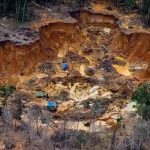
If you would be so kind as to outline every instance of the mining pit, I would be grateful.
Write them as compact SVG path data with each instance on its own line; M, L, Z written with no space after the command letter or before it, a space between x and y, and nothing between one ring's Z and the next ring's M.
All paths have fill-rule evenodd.
M33 40L29 41L26 39L18 41L9 39L0 41L0 81L2 85L16 85L17 89L17 92L22 92L30 94L32 98L28 105L38 104L44 109L46 106L48 101L55 101L58 105L57 112L53 114L55 120L58 128L60 126L62 118L69 116L70 119L68 127L73 129L77 128L83 130L93 130L93 127L89 128L84 126L84 122L91 122L91 118L95 118L96 131L107 129L112 129L116 127L116 120L121 114L123 109L130 101L130 97L134 88L138 87L141 82L150 78L149 65L148 67L150 56L150 34L146 32L130 32L120 27L121 21L114 15L83 10L70 12L70 19L65 21L53 22L47 25L40 27L36 40ZM38 92L47 93L50 97L48 100L43 98L39 99L34 96ZM62 71L62 63L67 62L69 66L67 71ZM93 110L95 106L99 108L98 112ZM76 121L80 115L80 124ZM27 35L27 37L31 35L28 32L24 31Z

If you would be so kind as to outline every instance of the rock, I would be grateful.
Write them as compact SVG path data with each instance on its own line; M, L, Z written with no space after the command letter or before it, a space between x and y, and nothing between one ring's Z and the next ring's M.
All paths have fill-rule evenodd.
M29 93L28 91L24 89L20 89L19 92L24 93L30 94Z
M50 12L52 12L52 9L48 8L47 10Z
M74 101L70 100L66 102L64 102L58 106L57 110L57 114L62 115L63 112L67 112L67 111L71 110L71 109L74 105Z
M87 75L90 76L94 75L95 73L95 69L91 67L86 67L88 68L84 68L86 69L84 70Z
M9 37L9 35L10 34L6 33L5 32L4 37Z
M97 120L94 124L98 126L98 125L101 126L106 126L107 125L105 121Z
M84 109L84 105L80 105L78 104L74 106L76 107L74 108L80 109Z
M70 51L66 54L65 58L67 61L79 63L81 62L84 63L89 63L88 58L87 60L84 56L83 58L82 56L77 54L72 51Z
M110 117L111 119L116 120L119 118L121 114L114 114L113 116L113 113Z
M64 90L62 90L62 92L61 90L58 96L58 97L60 100L64 100L65 101L66 99L66 102L69 98L69 92L68 92Z
M16 87L19 91L19 89L24 89L24 86L22 85L23 84L18 82L16 86Z
M99 119L105 121L106 121L110 119L110 115L106 114L104 115Z
M5 146L3 142L4 141L0 141L0 150L5 150Z
M83 53L88 55L92 53L93 51L93 49L89 48L85 48L84 50L83 48Z
M116 127L117 125L117 121L113 120L114 119L110 119L106 121L106 124L113 126L111 127Z
M110 6L106 7L107 10L111 11L115 10Z
M111 104L108 106L108 111L110 111L119 112L120 110L120 108Z
M42 91L43 89L43 87L42 86L39 86L35 87L35 90L38 91Z
M101 71L109 72L113 72L116 73L117 72L112 66L112 65L114 61L114 59L112 58L108 58L103 61L101 61L98 68L102 70Z
M142 67L138 66L130 66L129 69L129 71L134 72L140 72L144 69Z
M105 82L105 78L103 77L101 77L97 80Z

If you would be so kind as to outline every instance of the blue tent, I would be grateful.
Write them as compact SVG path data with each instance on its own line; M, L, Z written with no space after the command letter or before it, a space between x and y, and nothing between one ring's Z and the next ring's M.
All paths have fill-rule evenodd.
M56 103L54 102L48 102L48 107L51 108L56 108Z
M67 63L63 63L62 66L62 70L67 70L68 68L68 64Z

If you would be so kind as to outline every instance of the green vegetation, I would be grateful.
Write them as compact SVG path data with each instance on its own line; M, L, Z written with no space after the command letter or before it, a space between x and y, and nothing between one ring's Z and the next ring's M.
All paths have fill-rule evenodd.
M11 92L12 92L16 91L16 87L12 85L10 85L9 88Z
M80 146L80 149L82 149L82 145L85 145L86 143L87 142L85 137L83 136L85 135L77 137L77 142Z
M85 125L83 126L90 127L90 124L91 123L87 122L83 124Z
M13 17L19 22L23 22L27 20L28 16L27 4L32 0L12 0L14 1L10 0L1 0L0 5L0 13L2 16L3 17L7 16L9 17Z
M143 119L148 120L150 119L150 95L149 88L149 84L145 83L144 85L143 83L143 86L137 89L133 94L131 98L132 101L136 102L135 108L136 107L138 112L140 116L142 116Z
M121 115L118 119L117 117L117 124L121 124L120 123L123 118Z
M0 16L3 17L8 17L13 18L18 22L24 22L28 20L29 18L29 8L30 4L35 3L41 5L48 3L52 5L56 5L63 4L69 5L71 8L76 9L84 7L86 5L88 7L91 1L92 0L66 0L68 1L62 0L12 0L1 0L0 3ZM148 23L150 24L150 0L141 0L143 1L135 0L125 0L123 1L124 6L128 8L129 9L133 9L138 8L138 12L140 12L140 13L144 18L148 19ZM115 3L118 8L120 6L122 1L116 0L115 1ZM58 8L58 11L60 11L60 8ZM140 8L139 6L140 4ZM89 6L88 8L90 8Z
M9 17L13 18L12 17L18 22L23 22L27 21L29 17L28 8L29 8L28 6L32 3L42 4L43 3L49 3L55 5L59 4L64 3L64 0L1 0L0 3L0 11L1 17ZM76 8L78 7L82 7L86 4L89 3L90 0L69 0L66 2L65 3L71 6Z
M142 7L141 12L144 14L148 14L150 11L150 1L148 0L143 0L142 3L143 4Z
M8 86L9 87L5 86L0 86L0 97L3 97L2 104L2 105L4 108L7 104L7 100L10 95L16 90L16 87L12 85Z
M88 102L84 103L84 108L89 109L91 108L89 100Z
M123 1L115 0L115 5L118 7L123 5L129 9L127 10L131 9L129 10L137 9L137 13L140 13L141 14L143 18L142 19L144 22L145 23L148 25L150 25L150 0L140 0L142 1L136 0L125 0Z
M16 90L16 87L14 86L10 86L8 87L4 86L0 86L0 95L1 97L5 97L6 98Z
M127 0L126 2L126 6L131 9L137 8L136 7L136 0Z

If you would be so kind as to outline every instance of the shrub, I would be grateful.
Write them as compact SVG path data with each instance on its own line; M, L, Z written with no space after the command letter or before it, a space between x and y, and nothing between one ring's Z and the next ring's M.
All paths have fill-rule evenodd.
M89 127L91 125L89 124L91 123L87 122L83 124L85 125L83 126Z
M142 87L138 88L133 94L131 98L132 101L136 102L135 108L136 107L138 112L141 117L142 115L142 118L146 120L150 119L150 92L148 91L149 85L150 84L144 83Z
M9 88L11 92L15 91L16 89L16 87L12 85L10 85Z
M136 0L127 0L126 3L127 7L131 9L137 8L136 7Z
M90 103L91 102L87 102L85 103L84 104L84 108L89 109L91 108Z

